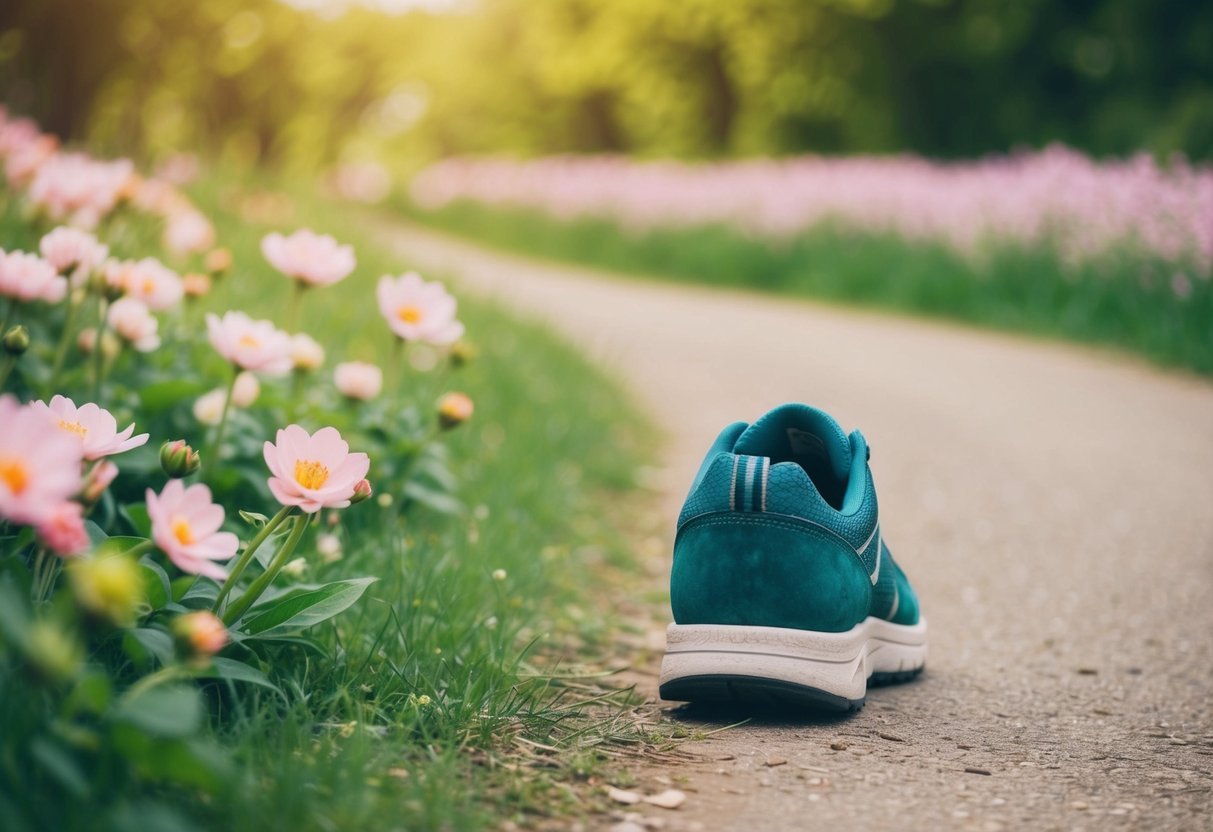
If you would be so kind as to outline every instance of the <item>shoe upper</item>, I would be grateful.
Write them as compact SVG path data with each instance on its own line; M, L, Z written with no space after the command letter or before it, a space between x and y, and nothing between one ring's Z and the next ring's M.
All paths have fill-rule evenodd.
M752 424L737 422L725 428L706 455L678 519L671 584L671 599L675 621L680 624L734 624L842 632L872 616L901 624L917 624L919 617L918 600L903 572L893 560L881 533L879 508L869 466L870 449L859 430L846 435L836 421L820 410L799 403L776 408Z

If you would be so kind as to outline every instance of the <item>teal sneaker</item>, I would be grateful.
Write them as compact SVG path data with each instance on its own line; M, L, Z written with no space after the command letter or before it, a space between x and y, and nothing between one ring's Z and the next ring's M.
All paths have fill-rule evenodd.
M927 628L914 591L883 540L867 442L857 430L847 436L832 417L805 404L788 404L773 410L751 425L736 422L723 431L705 457L678 520L671 580L671 604L675 623L669 625L659 691L664 700L797 704L851 711L863 707L869 678L873 684L908 680L923 670L927 649Z

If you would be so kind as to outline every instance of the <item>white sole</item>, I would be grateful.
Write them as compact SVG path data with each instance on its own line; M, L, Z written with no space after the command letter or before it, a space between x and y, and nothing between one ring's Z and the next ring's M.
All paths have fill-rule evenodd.
M722 625L668 625L667 650L661 667L660 688L662 698L680 701L721 701L780 702L852 710L863 705L869 678L875 675L882 681L902 681L913 677L924 667L927 654L927 624L901 625L870 617L847 632L833 633L771 627Z

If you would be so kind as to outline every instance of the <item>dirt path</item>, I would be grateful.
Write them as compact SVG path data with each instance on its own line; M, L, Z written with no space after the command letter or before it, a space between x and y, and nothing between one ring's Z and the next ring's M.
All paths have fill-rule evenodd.
M403 256L433 274L450 274L469 290L495 295L525 316L541 317L627 380L668 431L665 492L670 523L703 452L723 424L754 419L772 405L799 399L823 408L870 438L886 536L921 595L932 636L927 672L917 683L871 691L861 714L842 719L757 719L692 746L705 757L699 764L638 773L640 790L660 790L668 778L689 794L679 811L645 810L668 829L1209 828L1213 801L1213 385L1083 349L788 300L633 281L510 257L403 225L389 232ZM680 709L669 717L711 731L745 715Z

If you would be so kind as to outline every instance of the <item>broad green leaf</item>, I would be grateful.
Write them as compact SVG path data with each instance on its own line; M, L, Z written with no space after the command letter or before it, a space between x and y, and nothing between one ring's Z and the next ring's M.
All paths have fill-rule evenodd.
M103 672L91 672L81 678L73 688L64 705L64 710L70 714L82 711L95 714L103 713L108 706L112 698L112 684L108 676Z
M329 583L315 589L291 593L269 604L258 607L238 627L249 635L270 635L313 626L337 615L357 601L376 578L367 577Z
M222 679L259 685L270 689L281 695L282 691L260 670L245 663L237 660L223 657L214 657L210 666L195 673L196 678L205 678Z
M126 505L120 506L117 513L124 518L138 534L148 538L151 538L151 522L145 503L133 503Z
M144 555L139 564L144 580L144 588L146 597L153 610L161 609L171 600L171 587L170 580L164 569L149 556Z
M202 721L203 707L200 692L191 685L167 683L138 692L133 697L129 692L120 699L112 714L114 721L131 725L152 736L167 738L177 738L189 736L197 730Z
M136 628L129 631L130 637L134 638L142 647L162 664L172 663L175 653L171 636L166 631L150 628Z
M173 582L173 596L184 606L191 609L200 609L212 607L218 595L219 587L213 580L204 577L184 576Z
M36 736L31 743L31 752L40 769L55 778L71 796L79 800L87 798L89 791L89 782L79 765L67 749L44 736Z
M95 555L100 556L106 556L118 554L128 551L138 545L145 543L148 539L134 536L112 536L95 543Z

